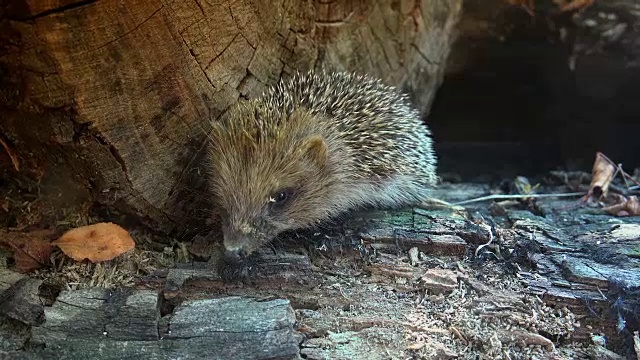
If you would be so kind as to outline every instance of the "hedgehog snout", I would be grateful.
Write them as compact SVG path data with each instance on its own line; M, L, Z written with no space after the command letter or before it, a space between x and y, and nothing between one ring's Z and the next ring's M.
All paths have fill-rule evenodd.
M226 264L227 263L234 264L238 264L242 262L246 257L246 253L244 251L240 250L236 250L230 251L231 250L226 250L224 254Z
M241 262L254 251L258 246L264 242L265 235L255 227L250 225L247 222L236 226L223 226L223 244L225 252L225 260L232 263L237 263Z
M250 253L247 249L249 248L250 240L249 236L238 234L239 233L225 231L223 244L225 252L224 251L225 261L232 263L239 263L243 261Z

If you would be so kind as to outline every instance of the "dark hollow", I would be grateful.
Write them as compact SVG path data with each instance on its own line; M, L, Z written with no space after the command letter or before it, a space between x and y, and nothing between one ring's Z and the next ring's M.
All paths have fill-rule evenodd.
M592 13L616 9L588 9L579 17L537 14L535 20L520 9L512 8L501 13L497 23L514 28L501 42L496 36L480 41L462 36L454 48L453 57L470 54L463 69L447 76L437 95L428 120L434 134L436 148L440 158L440 173L456 173L464 180L489 180L520 175L539 175L555 169L590 171L597 151L602 152L629 172L640 165L640 68L636 54L640 45L640 35L630 26L618 43L607 45L598 53L577 56L574 72L568 67L574 45L591 47L602 38L594 29L579 26ZM567 41L561 43L558 30L561 26L567 30ZM633 21L620 15L619 19ZM549 21L556 27L550 29Z

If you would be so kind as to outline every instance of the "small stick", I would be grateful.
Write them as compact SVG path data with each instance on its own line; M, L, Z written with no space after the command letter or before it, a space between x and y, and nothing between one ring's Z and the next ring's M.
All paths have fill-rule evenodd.
M580 196L584 195L584 192L575 192L573 193L551 194L519 194L515 195L499 194L485 196L473 199L466 200L454 203L451 205L462 205L471 203L484 201L498 199L504 200L509 199L519 199L536 198L559 197L569 197Z

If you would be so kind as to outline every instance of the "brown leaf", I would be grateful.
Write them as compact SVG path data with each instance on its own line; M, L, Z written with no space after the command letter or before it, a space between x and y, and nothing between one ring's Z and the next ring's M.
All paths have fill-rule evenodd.
M640 201L637 196L632 196L627 199L623 198L621 202L607 207L603 208L603 210L614 216L640 216Z
M51 238L56 232L52 230L37 230L25 233L19 232L0 231L0 245L7 248L12 251L16 266L16 270L23 272L28 272L43 267L48 263L53 247L50 242Z
M58 246L68 256L77 261L81 261L85 259L95 263L110 260L134 248L135 243L127 231L118 225L111 223L100 223L72 229L51 244Z
M592 178L586 198L592 198L599 199L603 197L606 197L608 188L615 175L617 168L617 166L602 153L598 152L592 169Z

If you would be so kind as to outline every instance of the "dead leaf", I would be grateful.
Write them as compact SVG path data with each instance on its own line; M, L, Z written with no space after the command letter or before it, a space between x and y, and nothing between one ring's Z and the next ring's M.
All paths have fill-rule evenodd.
M29 232L20 232L0 231L0 246L7 248L12 252L15 263L16 270L22 272L27 272L38 269L48 264L53 247L50 241L55 232L52 230L38 230Z
M631 196L627 199L623 197L623 201L619 203L603 208L603 210L612 215L617 216L640 216L640 201L637 196Z
M58 246L68 256L77 261L82 261L86 258L93 263L110 260L120 255L129 251L135 247L135 243L127 231L118 225L111 223L100 223L92 225L72 229L51 244Z
M617 167L613 162L600 152L597 152L592 171L592 178L588 192L584 199L596 198L596 200L606 197L608 188L616 173Z

